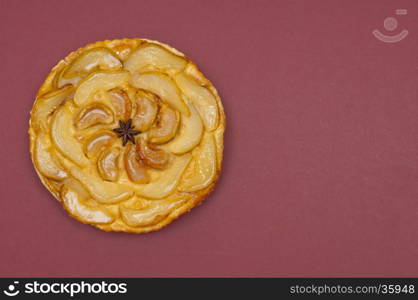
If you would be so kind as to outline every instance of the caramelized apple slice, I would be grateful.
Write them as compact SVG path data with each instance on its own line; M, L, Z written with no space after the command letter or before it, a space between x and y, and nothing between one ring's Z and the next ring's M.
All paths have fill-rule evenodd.
M199 114L195 108L192 103L188 103L189 110L191 113L189 117L183 115L181 119L181 124L177 135L174 140L170 142L168 149L173 153L177 154L181 154L185 153L189 151L198 145L202 137L203 130L204 130L201 118L200 118Z
M165 49L161 46L154 44L145 44L144 46L140 46L136 51L132 53L124 65L125 69L131 72L131 73L144 71L145 70L156 70L154 69L163 70L168 70L179 71L183 69L186 65L185 59L170 52Z
M148 183L149 181L149 176L148 176L146 167L142 161L139 158L134 147L132 145L128 145L128 148L126 149L125 156L125 168L128 176L131 181L135 183Z
M127 120L130 118L132 109L132 104L126 92L122 89L119 88L115 88L111 90L110 89L109 93L112 97L112 98L111 102L115 110L117 117L122 120Z
M218 126L219 116L217 103L215 98L211 92L206 88L197 83L194 79L182 73L175 76L175 80L177 84L182 91L192 102L198 111L202 119L207 130L210 131L214 130Z
M37 100L37 104L33 112L35 120L39 120L41 124L43 130L46 131L48 127L47 124L48 118L57 108L60 105L66 100L70 98L74 91L74 89L70 84L58 89L43 95Z
M156 124L150 129L149 134L149 138L152 143L161 144L165 143L171 140L176 134L177 130L179 126L180 114L167 106L167 105L163 104L160 109L157 119Z
M90 168L81 169L75 166L70 169L71 175L80 182L81 182L84 187L96 201L105 204L111 204L120 202L129 198L134 194L130 189L130 188L121 184L111 182L103 181L102 178L97 175L95 170Z
M187 192L193 192L204 188L208 186L215 179L217 166L216 161L216 150L213 135L209 133L205 133L203 138L201 144L198 149L193 155L193 164L190 164L186 171L181 183L179 186L179 190Z
M136 129L142 132L147 131L152 125L157 115L158 109L157 100L153 96L142 91L138 91L136 95L136 110L135 114L133 118L133 124Z
M74 136L75 135L75 131L72 120L72 114L70 110L70 104L71 103L67 102L59 108L56 112L53 118L51 128L51 134L52 140L62 154L80 166L88 165L88 161L85 156L81 145Z
M156 72L150 73L134 73L132 77L132 85L137 88L147 90L157 95L164 101L174 108L179 111L183 114L189 115L187 107L182 100L180 96L180 92L175 84L170 77L162 73Z
M137 194L147 198L154 199L160 199L165 197L171 193L176 187L184 171L189 163L191 159L191 155L192 154L188 153L181 156L179 156L173 159L168 168L161 171L155 171L157 172L161 172L156 180L146 185L140 187L136 187Z
M74 102L79 106L86 105L89 101L93 101L91 96L101 90L106 91L118 87L126 86L130 78L130 72L122 71L120 72L99 72L93 73L84 79L80 84L74 96Z
M63 74L63 78L71 78L77 76L84 75L93 71L100 70L117 70L122 68L122 64L114 53L107 48L101 47L91 49L83 53L73 61L71 65L67 68Z
M109 147L116 139L116 135L112 132L106 132L100 132L94 135L87 140L84 148L86 155L90 158L94 157L103 150Z
M96 104L89 105L80 111L76 119L75 123L77 129L85 129L92 126L99 124L109 124L113 122L113 117L112 113L108 108L101 104L95 103Z
M121 206L120 210L123 221L130 226L136 227L143 226L148 226L153 225L159 222L165 218L175 209L181 204L185 202L185 200L182 199L174 201L168 202L165 201L157 204L153 204L149 206L142 209L137 209Z
M85 204L82 200L77 192L65 186L64 185L60 193L63 201L64 207L70 215L79 220L83 222L89 223L100 224L106 224L110 223L114 221L114 219L109 212L102 208L94 207L90 205Z
M67 174L57 160L53 156L51 153L51 142L48 136L44 133L40 133L36 140L36 145L34 151L34 162L36 165L38 170L45 176L52 179L60 181L67 178Z
M113 148L108 151L103 153L99 159L97 164L99 172L99 173L104 180L111 181L113 182L117 180L119 172L117 164L117 160L119 156L120 151L116 148Z
M140 137L137 141L136 146L136 150L139 155L140 159L141 159L149 166L154 167L152 168L162 169L166 167L168 163L169 159L169 155L164 151L160 149L158 149L147 144L145 140L141 138Z

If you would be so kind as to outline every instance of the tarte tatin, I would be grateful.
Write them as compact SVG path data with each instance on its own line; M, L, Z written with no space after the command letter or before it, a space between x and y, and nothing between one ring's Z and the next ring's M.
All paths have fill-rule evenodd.
M61 203L69 215L81 222L90 224L104 231L143 233L159 230L200 203L213 189L220 173L223 153L223 136L225 128L225 116L220 98L215 88L188 57L168 45L145 39L121 39L102 41L90 44L71 53L54 67L38 91L31 114L29 131L31 156L36 170L43 184Z

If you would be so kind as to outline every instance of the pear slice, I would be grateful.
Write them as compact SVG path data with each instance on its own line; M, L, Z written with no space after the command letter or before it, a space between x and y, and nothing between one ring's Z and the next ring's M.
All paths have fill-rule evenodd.
M79 194L75 191L65 186L64 185L60 193L63 201L64 207L70 215L83 222L97 224L108 224L114 221L114 218L105 209L91 206L84 203L80 198Z
M223 157L223 152L224 148L223 143L223 139L225 128L226 127L220 126L219 126L213 134L214 134L215 142L216 146L217 162L217 169L220 170L221 170L222 161Z
M158 111L157 98L140 90L136 94L136 110L135 114L133 118L133 126L138 130L142 132L149 130L156 118Z
M219 118L218 108L216 99L210 91L202 85L198 84L196 80L182 73L180 73L174 77L177 84L181 90L192 102L198 111L203 120L205 126L208 131L213 131L218 126Z
M136 51L132 53L124 65L124 68L132 73L139 72L152 69L153 70L168 70L179 71L183 69L186 65L186 61L185 59L170 52L158 45L154 44L145 44L144 46L140 46Z
M112 112L105 106L101 104L95 103L84 108L79 112L77 117L75 121L76 127L78 129L85 129L92 126L99 124L109 124L113 122L113 116Z
M65 187L73 191L78 194L79 199L81 199L83 201L90 202L94 202L91 198L90 194L88 192L79 181L78 181L71 176L70 176L62 182L62 186L61 189Z
M116 135L112 132L106 132L100 132L92 136L87 140L85 145L84 150L87 156L87 157L91 158L94 157L103 150L113 143L116 139Z
M72 114L70 110L70 106L69 102L67 102L59 108L56 112L52 121L51 130L51 134L52 140L62 154L80 166L88 165L88 160L85 156L83 152L82 146L77 140L74 136L75 132L74 126L72 120Z
M33 119L40 121L42 129L47 132L48 127L47 123L49 119L48 117L56 110L58 106L62 104L64 101L68 99L73 95L74 89L70 84L58 89L43 95L37 100L37 105L35 106Z
M110 182L104 181L91 169L81 169L73 165L70 170L71 175L76 179L81 182L84 187L97 202L105 204L111 204L120 202L129 198L134 194L127 186L121 184Z
M137 88L143 89L151 92L157 95L165 102L183 114L190 115L187 107L180 97L180 92L175 84L171 78L166 75L162 73L156 72L148 73L134 73L132 76L132 85Z
M179 126L180 120L180 116L179 112L174 110L167 106L164 103L161 107L158 115L156 124L151 128L148 135L149 139L152 143L161 144L165 143L173 139L177 132Z
M136 146L136 150L142 160L149 166L154 167L152 168L162 169L166 167L168 163L169 159L169 154L162 150L151 146L153 145L148 145L146 141L144 139L140 138L137 141Z
M121 61L126 61L132 52L133 50L134 45L122 44L118 44L120 45L112 45L111 47L115 54L117 54L117 55Z
M174 201L166 202L166 201L156 204L149 205L143 209L135 209L122 206L120 207L120 211L123 221L130 226L135 227L144 226L148 226L153 225L159 222L165 218L175 209L181 204L185 202L185 200L182 199Z
M188 152L199 144L204 130L202 121L198 113L192 103L188 103L189 110L191 113L189 117L183 115L181 119L181 124L177 135L168 145L168 149L173 153L178 154L182 154Z
M127 93L122 89L118 88L113 89L108 92L111 96L111 102L117 115L118 119L127 120L130 118L132 109L132 104L130 99Z
M189 165L188 169L186 170L181 182L179 186L179 191L192 192L197 191L202 189L206 187L214 181L216 174L216 170L217 166L216 161L216 149L214 139L212 133L205 133L202 140L201 144L193 154L193 163Z
M116 148L113 148L102 154L97 163L99 173L104 180L111 181L113 182L117 180L119 173L117 162L119 155L120 151Z
M138 195L148 198L153 199L160 199L165 197L171 193L176 187L184 171L189 163L191 159L191 155L192 154L188 153L181 156L174 158L170 166L166 169L162 171L157 172L161 172L160 176L154 181L146 185L140 187L136 187L136 191Z
M125 153L125 168L128 176L131 181L135 183L148 183L150 179L149 178L145 164L139 158L134 147L130 145L128 145L128 146Z
M51 142L49 136L41 132L36 139L36 145L34 151L34 161L37 167L41 174L49 178L59 181L64 179L68 177L68 173L64 171L62 167L59 163L53 156L51 152Z
M94 48L84 52L72 62L72 64L64 71L62 76L65 78L72 78L78 76L87 74L93 71L100 70L117 70L122 68L122 64L114 53L110 49L102 47Z
M93 100L92 97L94 94L101 90L106 91L118 87L126 86L130 78L130 72L122 71L120 72L99 72L93 73L84 79L79 85L75 93L74 98L74 102L79 106L86 105L88 102Z

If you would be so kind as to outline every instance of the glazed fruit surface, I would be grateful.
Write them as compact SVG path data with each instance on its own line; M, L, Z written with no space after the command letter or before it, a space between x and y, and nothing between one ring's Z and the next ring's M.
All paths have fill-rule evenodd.
M90 224L102 230L138 233L159 230L201 202L213 188L221 170L225 124L225 117L221 101L215 88L190 59L170 46L158 42L142 39L121 39L90 44L70 54L54 67L39 90L31 114L29 133L30 137L30 151L35 168L43 184L62 204L69 215L84 223Z

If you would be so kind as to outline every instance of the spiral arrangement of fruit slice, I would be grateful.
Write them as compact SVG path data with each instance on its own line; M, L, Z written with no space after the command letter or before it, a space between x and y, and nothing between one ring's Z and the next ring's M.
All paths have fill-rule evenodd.
M221 169L225 117L220 99L215 88L203 75L192 61L173 48L157 42L140 39L125 39L97 42L73 52L53 69L38 92L32 112L29 132L30 136L32 160L43 183L62 204L68 213L79 221L93 225L103 230L141 233L160 229L201 202L213 188Z

